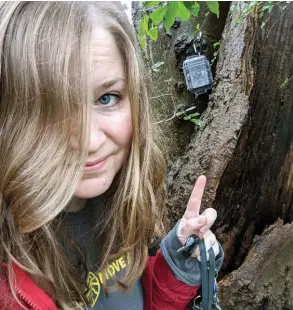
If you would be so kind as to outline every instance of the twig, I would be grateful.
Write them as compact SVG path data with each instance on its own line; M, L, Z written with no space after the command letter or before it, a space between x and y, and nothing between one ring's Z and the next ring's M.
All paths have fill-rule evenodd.
M203 23L198 31L200 31L203 27L207 19L207 17L208 17L210 12L208 10L208 13L207 13Z
M157 95L159 96L150 97L150 99L155 99L165 96L172 96L172 94L166 93L168 94Z

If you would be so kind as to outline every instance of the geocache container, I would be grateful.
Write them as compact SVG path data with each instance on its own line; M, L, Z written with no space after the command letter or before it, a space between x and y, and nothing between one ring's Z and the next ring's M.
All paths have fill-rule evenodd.
M189 91L198 95L209 92L212 88L213 83L213 79L210 64L206 56L201 55L199 56L193 56L186 59L183 63L183 70L185 78L188 91Z

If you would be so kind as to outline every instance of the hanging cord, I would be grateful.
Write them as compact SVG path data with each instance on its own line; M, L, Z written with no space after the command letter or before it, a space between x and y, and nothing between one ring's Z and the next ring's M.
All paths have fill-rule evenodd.
M217 273L215 261L215 256L214 252L212 248L208 251L209 255L209 262L207 259L207 253L205 245L204 239L200 239L193 233L187 240L184 246L180 248L177 252L181 252L181 253L185 258L190 257L192 252L194 248L198 245L200 249L201 265L201 277L202 281L201 288L201 295L196 297L194 301L193 310L207 310L216 309L221 310L221 309L218 303L219 302L217 288L217 281L216 283ZM199 304L195 304L200 297L201 297L201 301Z

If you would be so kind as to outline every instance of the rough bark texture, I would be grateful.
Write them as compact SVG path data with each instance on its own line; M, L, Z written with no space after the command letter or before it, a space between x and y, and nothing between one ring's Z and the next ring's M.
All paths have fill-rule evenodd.
M201 130L197 130L191 139L185 154L178 159L171 168L168 177L168 192L169 216L172 225L180 218L184 210L196 179L201 174L205 174L208 179L208 186L203 201L203 208L211 207L215 198L216 190L222 175L228 163L232 158L242 128L246 122L249 108L249 98L251 90L250 81L253 80L253 71L250 62L245 62L243 56L251 53L251 48L254 38L251 34L246 19L241 25L237 25L231 22L235 16L230 15L225 28L221 45L217 67L217 72L214 89L206 110L203 115L204 124Z
M232 270L240 266L250 247L255 234L261 234L266 225L273 224L279 216L286 222L292 222L292 193L293 185L292 180L293 155L292 150L293 131L292 122L293 116L292 101L293 83L289 83L285 89L279 87L285 79L293 76L293 40L292 36L293 22L293 4L288 5L284 3L276 6L270 15L270 19L263 31L257 24L255 44L251 46L253 50L252 55L243 56L246 64L249 60L253 60L253 66L254 74L252 83L253 87L249 101L250 106L249 117L240 134L234 154L220 180L215 199L214 206L218 211L219 216L217 222L218 230L227 252L226 269ZM250 69L245 72L249 74ZM248 29L253 29L250 25Z
M170 131L174 139L174 153L178 159L170 166L167 183L168 195L168 225L173 226L183 213L196 179L201 174L205 174L208 180L207 189L204 195L202 211L208 207L214 207L218 212L218 218L213 230L222 244L226 253L220 285L222 301L222 309L248 310L293 309L293 283L292 279L293 251L293 227L292 223L293 215L293 104L291 97L293 90L293 3L279 2L269 14L265 27L261 27L261 22L255 12L250 15L239 23L234 23L240 12L231 10L226 21L217 67L214 88L206 109L202 109L203 128L189 131L174 122L164 122L162 127L167 137ZM169 57L168 52L179 49L181 43L188 49L188 37L176 41L175 37L170 41L162 41L159 51L170 63L154 76L162 80L171 78L168 91L174 86L174 76L176 82L180 82L178 68L174 63L181 59L180 53ZM165 111L171 111L169 102L165 97L161 97L156 110L160 118ZM183 91L181 96L177 88L177 97L182 104L193 105ZM287 78L290 82L283 88L279 87Z
M293 240L293 224L283 225L283 220L279 220L267 229L262 235L254 238L253 244L244 262L239 269L233 272L222 281L220 287L221 303L222 309L229 310L267 310L271 309L278 310L289 310L293 309Z
M255 235L262 234L266 226L275 223L279 217L286 223L291 222L293 214L292 204L293 182L293 121L293 105L290 96L293 91L293 84L291 80L284 89L279 88L285 79L293 77L293 40L292 36L293 24L293 4L279 3L273 10L265 27L261 28L257 16L251 15L239 24L234 23L237 12L230 13L224 30L213 95L203 116L204 124L202 129L195 132L185 152L172 166L168 175L168 193L169 218L171 226L181 217L184 211L195 180L202 173L208 177L208 185L203 201L203 209L212 206L218 211L218 219L214 228L219 239L225 248L226 256L223 271L227 273L239 268L228 279L224 278L221 289L223 296L222 309L293 309L292 300L293 283L289 281L291 269L292 254L290 249L293 238L291 226L284 226L279 222L271 240L266 238L267 232L258 241L259 249L267 249L269 242L274 250L275 255L271 255L269 250L263 252L256 262L251 252L244 265L241 265L250 249ZM282 239L286 237L286 245L282 246ZM260 268L266 260L266 268ZM242 277L247 280L243 285ZM276 295L271 294L276 289ZM283 237L275 238L279 234Z

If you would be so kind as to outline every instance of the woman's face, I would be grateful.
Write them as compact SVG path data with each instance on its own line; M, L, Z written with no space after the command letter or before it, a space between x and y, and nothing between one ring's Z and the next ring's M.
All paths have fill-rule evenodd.
M91 113L91 128L87 164L84 169L84 173L75 193L75 197L80 198L92 198L101 195L110 187L117 172L121 169L127 158L132 140L132 125L130 104L127 89L127 85L124 61L116 45L113 37L108 31L101 29L96 29L93 36L92 55L93 60L92 69L92 85L94 92L94 101Z

